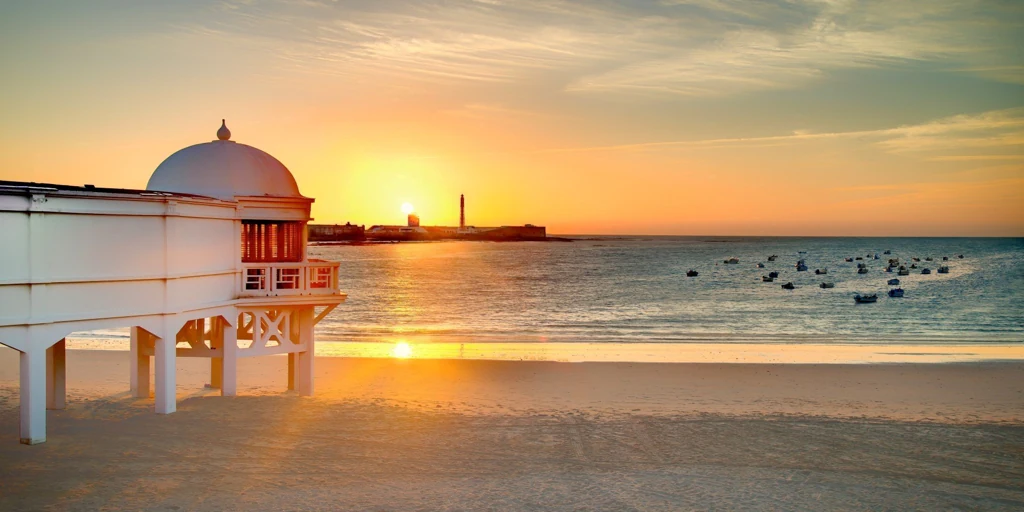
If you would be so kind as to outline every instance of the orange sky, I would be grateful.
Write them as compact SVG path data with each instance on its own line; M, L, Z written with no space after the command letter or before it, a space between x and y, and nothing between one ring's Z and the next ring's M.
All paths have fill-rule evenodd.
M1018 49L1024 6L983 2L966 9L961 2L883 3L764 2L590 3L525 1L514 5L469 1L441 4L383 1L368 7L312 2L183 2L161 7L114 2L74 7L33 4L7 8L0 22L1 64L7 78L0 86L0 179L144 188L153 169L176 149L213 139L221 118L226 118L235 140L269 151L293 171L303 193L316 198L313 213L318 222L402 223L401 203L414 203L424 224L457 224L459 193L466 193L468 222L477 226L531 223L548 226L550 233L778 235L1024 235L1024 70Z

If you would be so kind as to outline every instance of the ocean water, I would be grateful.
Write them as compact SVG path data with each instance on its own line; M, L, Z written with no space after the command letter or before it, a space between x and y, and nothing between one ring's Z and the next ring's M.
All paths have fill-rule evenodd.
M456 242L310 247L310 257L341 261L340 282L349 299L316 326L319 341L439 343L522 342L657 343L857 343L880 344L1024 342L1024 239L665 237L580 237L572 243L512 243ZM900 278L905 298L888 298L886 281L897 276L884 271L888 257L909 263L912 256L920 257L919 267L932 269L932 275L920 275L920 269ZM883 259L864 258L871 272L861 276L844 258L877 254ZM878 293L877 304L854 304L854 293ZM761 276L774 269L782 273L775 283L762 283ZM936 274L942 256L949 256L950 274ZM796 272L795 262L804 257L810 271ZM798 287L790 292L780 286L790 280ZM833 289L818 288L823 280L836 283ZM828 268L827 276L815 276L814 268ZM729 257L738 257L739 265L723 264ZM685 275L691 267L701 274L692 278ZM766 262L772 253L780 257L774 262ZM768 268L755 268L762 261Z

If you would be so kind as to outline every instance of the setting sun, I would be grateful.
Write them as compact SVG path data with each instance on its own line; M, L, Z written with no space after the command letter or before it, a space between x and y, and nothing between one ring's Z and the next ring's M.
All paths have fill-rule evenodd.
M414 206L410 203L406 202L402 204L401 209L402 213L407 215L413 213L415 210Z
M395 345L392 351L392 355L397 358L407 358L411 357L412 353L412 347L408 343L404 342L400 342Z

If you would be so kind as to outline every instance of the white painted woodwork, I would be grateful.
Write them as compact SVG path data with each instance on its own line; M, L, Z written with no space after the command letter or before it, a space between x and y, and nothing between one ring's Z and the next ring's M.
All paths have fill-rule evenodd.
M62 339L46 350L46 368L47 378L46 383L47 403L46 408L50 410L61 410L66 408L66 340Z
M46 436L46 352L44 348L35 347L31 350L20 353L20 418L21 428L20 439L22 443L31 445L45 442Z
M144 330L136 326L132 326L130 336L130 390L135 398L149 398L150 394L151 367L150 360L152 349L152 341L150 335Z
M154 344L155 410L156 414L169 414L176 411L176 354L174 338L157 337Z
M32 444L45 441L46 407L61 408L65 403L65 345L62 340L71 332L131 327L130 386L133 397L149 399L152 367L156 413L167 414L176 411L176 357L207 357L211 359L211 384L227 397L236 394L238 358L289 353L289 386L308 396L313 393L313 325L347 297L339 292L338 263L304 259L293 263L243 263L240 257L241 225L244 220L309 222L312 199L301 196L289 170L267 153L226 139L185 148L165 160L153 174L147 191L25 184L0 181L0 343L21 352L21 441ZM323 315L314 317L314 307L325 307Z

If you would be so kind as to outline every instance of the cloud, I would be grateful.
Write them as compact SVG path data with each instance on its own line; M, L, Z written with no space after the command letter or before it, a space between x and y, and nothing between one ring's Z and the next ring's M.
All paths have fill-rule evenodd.
M352 76L385 76L436 82L516 83L541 75L554 76L571 93L625 93L715 96L765 89L791 88L822 79L833 70L900 65L909 62L940 63L952 72L965 72L1020 83L1024 74L1013 57L1024 16L1024 4L935 0L892 3L804 0L751 2L707 0L644 2L598 2L578 0L460 1L419 0L362 2L229 0L183 28L197 33L248 40L291 64L308 72Z
M542 150L543 153L606 151L644 151L710 149L735 146L756 147L787 145L813 141L844 139L859 139L878 146L890 152L958 151L968 149L1004 149L1010 151L1011 155L955 155L937 156L932 159L1019 159L1024 145L1024 107L986 112L972 115L959 115L935 120L919 124L880 129L839 132L815 133L797 129L791 133L775 136L724 138L697 140L663 141L628 144Z

